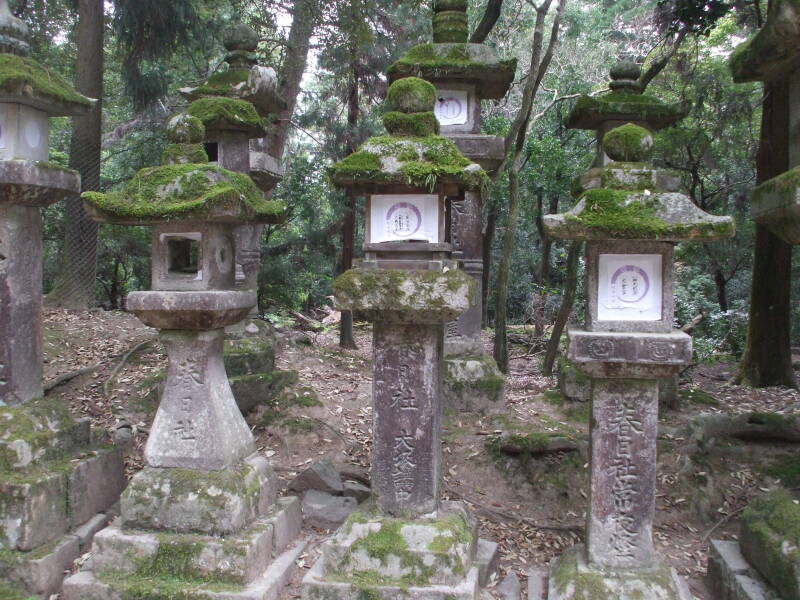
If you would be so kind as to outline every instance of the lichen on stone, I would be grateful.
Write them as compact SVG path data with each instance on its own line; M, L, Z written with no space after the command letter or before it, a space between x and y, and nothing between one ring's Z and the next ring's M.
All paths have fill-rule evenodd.
M87 192L81 197L98 218L111 222L140 222L144 224L179 219L213 220L216 214L225 213L228 217L244 221L279 222L286 208L282 202L266 200L250 178L246 174L235 173L213 165L181 164L142 169L130 182L119 191L107 193Z
M13 54L3 53L0 57L0 89L9 93L21 93L27 96L40 97L57 105L61 104L73 110L84 111L91 106L91 101L86 97L78 93L71 84L58 74L45 68L35 60Z

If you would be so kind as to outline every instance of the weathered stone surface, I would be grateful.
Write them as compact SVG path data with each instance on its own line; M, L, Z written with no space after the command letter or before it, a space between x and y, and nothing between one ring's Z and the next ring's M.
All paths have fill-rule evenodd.
M160 292L151 291L147 292L132 292L127 297L127 309L134 314L147 325L158 329L177 330L199 330L220 329L240 321L247 315L256 302L255 294L251 291Z
M358 503L355 498L342 496L335 496L327 492L311 489L304 493L302 504L303 517L306 523L314 527L331 530L341 525L357 507Z
M650 378L655 379L671 376L678 370L692 363L692 342L691 337L681 332L666 334L642 333L621 333L607 332L597 333L573 328L568 331L569 341L568 358L577 368L593 377L628 378Z
M167 348L170 362L166 384L145 450L145 457L149 466L215 470L231 467L254 451L253 437L234 400L224 368L222 357L224 330L219 329L211 331L162 331L161 339Z
M800 53L796 50L800 44L800 7L791 0L778 0L771 9L765 25L754 37L736 48L730 58L731 71L736 82L767 81L786 79L800 66Z
M196 533L212 535L225 535L240 531L258 517L265 514L274 501L277 487L277 478L265 459L255 456L242 463L223 471L208 471L176 468L166 469L147 467L133 478L121 499L122 511L122 527L127 530L166 530L184 533Z
M510 572L496 588L496 593L504 600L519 600L521 597L521 584L518 577L514 571Z
M479 571L479 587L483 588L487 586L492 576L496 574L499 565L500 555L498 543L484 539L478 539L476 554L474 560Z
M77 527L87 522L98 513L103 512L116 503L128 483L125 477L125 467L121 451L115 448L101 450L94 456L84 459L75 465L68 478L68 504L71 527Z
M737 542L716 540L710 540L707 581L714 600L780 600L779 596L772 590L750 564L746 561Z
M42 266L42 219L39 208L0 203L0 404L17 405L42 395L42 295L41 288Z
M341 494L344 489L342 480L339 473L333 464L326 460L322 460L314 463L294 478L289 486L290 490L296 492L304 492L308 490L316 490L336 494Z
M500 165L505 154L504 138L497 136L491 136L482 134L454 133L445 132L446 137L451 138L463 155L479 165L485 170L490 173L496 170Z
M372 492L370 488L360 483L351 481L345 481L343 484L343 490L342 495L353 498L359 503L366 501L370 497Z
M77 172L46 163L23 160L1 160L0 168L0 206L15 205L31 207L40 207L49 205L62 200L69 195L78 193L80 189L80 177Z
M69 570L74 562L80 555L81 548L78 538L74 536L65 536L51 551L41 557L24 560L13 572L11 576L16 582L20 584L30 593L42 598L49 598L52 594L56 594L60 591L64 577L64 572Z
M655 169L643 164L612 163L604 167L593 168L578 176L573 185L573 195L579 197L588 190L605 188L618 189L644 190L646 189L667 192L679 192L682 183L678 173L662 169Z
M658 382L653 380L620 380L596 379L593 386L591 444L590 504L587 537L588 563L596 568L651 568L657 561L652 538L652 527L655 509L657 416L658 412Z
M388 514L408 513L423 514L433 512L438 506L441 469L441 379L440 366L443 336L441 326L425 326L399 325L377 321L373 331L374 367L373 402L374 428L373 467L372 481L380 509Z
M67 478L61 473L40 475L31 481L8 479L0 480L0 542L5 547L13 550L30 551L58 539L67 531L69 524L67 509Z
M559 364L559 370L558 381L559 389L563 397L571 401L586 402L591 399L591 379L574 366L567 361L562 359Z
M444 323L454 319L474 305L477 301L473 279L462 271L452 270L447 272L364 269L349 271L333 282L337 308L341 310L352 310L358 317L373 321L388 321L412 323Z
M773 233L788 243L793 244L800 244L800 167L796 167L778 177L763 183L754 190L751 205L752 218L755 222L768 226Z
M775 590L779 596L788 600L800 600L800 506L795 503L795 498L787 492L781 490L773 492L752 502L744 512L741 519L740 544L743 556Z
M273 527L275 552L281 552L289 546L299 535L302 527L302 520L301 503L299 498L295 496L289 496L278 499L277 503L270 509L265 518Z
M481 354L476 356L450 356L444 359L443 388L443 404L445 408L450 408L468 412L486 413L498 410L502 410L505 406L504 399L504 387L505 381L494 360L491 356Z
M657 563L650 569L612 570L607 571L590 566L585 561L583 548L577 545L552 562L550 569L548 600L582 600L590 598L594 600L639 600L643 598L650 600L693 600L688 588L673 569L664 563Z
M528 572L528 600L547 600L548 582L548 570L541 568L531 568Z

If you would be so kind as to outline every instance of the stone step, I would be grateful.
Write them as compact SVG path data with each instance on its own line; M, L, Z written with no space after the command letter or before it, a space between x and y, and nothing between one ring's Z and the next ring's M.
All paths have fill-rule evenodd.
M454 585L428 585L424 586L386 585L376 581L364 580L352 582L343 582L341 575L332 575L325 561L326 557L322 556L303 579L302 600L362 600L366 598L373 600L480 600L479 575L477 566L472 568Z
M142 531L128 531L121 529L119 521L96 535L91 568L101 576L107 574L133 575L145 573L191 579L219 581L247 586L261 576L264 566L281 553L299 534L301 523L298 498L291 497L282 499L274 505L269 513L255 522L245 531L224 538L194 534L157 533Z
M481 588L485 588L491 578L497 571L499 559L499 546L497 543L483 539L478 540L475 562L479 570L479 584Z
M117 574L98 577L93 571L85 570L65 580L63 591L64 600L124 600L131 597L144 598L151 600L172 600L178 596L183 600L278 600L297 569L297 560L307 546L307 540L302 540L276 557L263 571L261 575L245 587L229 586L227 590L224 584L214 584L171 578L165 579Z
M772 589L746 560L741 551L739 543L732 541L713 540L710 542L707 582L715 600L780 600L780 596Z
M0 529L0 547L25 552L33 551L57 540L71 529L79 526L88 521L95 515L108 509L117 502L126 484L122 454L116 448L105 448L94 451L88 456L81 452L68 455L57 461L40 463L25 473L0 473L0 495L4 500L0 513L0 521L10 524Z
M28 599L32 595L46 599L60 591L64 577L64 573L70 569L77 558L88 549L94 535L108 523L110 517L105 514L98 514L69 534L62 537L56 542L29 553L4 551L4 560L0 561L0 575L28 591L21 598ZM0 598L6 598L1 593Z

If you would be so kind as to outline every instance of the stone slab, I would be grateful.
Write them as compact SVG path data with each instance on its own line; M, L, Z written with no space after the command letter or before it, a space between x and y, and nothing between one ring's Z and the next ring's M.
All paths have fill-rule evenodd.
M72 567L73 563L81 554L80 540L75 536L67 535L51 551L42 557L23 561L14 571L13 578L29 592L43 598L49 598L51 594L56 594L60 591L64 577L64 573Z
M443 383L442 388L444 409L454 409L465 412L475 412L485 414L503 410L505 406L505 381L493 358L487 355L462 355L446 357L443 362Z
M239 465L226 471L212 472L188 469L156 469L147 467L134 477L121 498L122 524L125 529L163 531L217 535L225 535L241 531L257 518L266 514L275 501L278 484L277 477L267 461L261 456L254 455Z
M479 570L479 585L482 589L488 584L492 576L496 574L498 568L500 556L498 544L492 541L483 539L478 539L476 554L474 561Z
M127 484L124 462L122 452L116 448L98 450L96 455L82 460L76 464L69 476L68 485L69 494L68 501L71 527L76 527L88 521L94 516L106 510L118 501Z
M424 587L383 585L367 586L344 582L327 578L327 568L324 557L319 559L303 578L302 600L363 600L366 592L371 600L478 600L480 595L478 567L473 567L458 585L451 586L441 585L433 585Z
M335 496L327 492L316 490L308 490L303 494L302 508L305 523L318 528L332 530L340 526L357 507L358 503L355 498L343 496Z
M688 588L678 575L676 571L668 565L660 562L652 569L620 569L616 570L594 569L587 565L583 546L575 546L553 561L550 565L548 587L548 600L620 600L693 600Z
M707 582L715 600L781 600L777 594L745 559L737 542L717 540L710 540Z
M150 291L132 292L127 296L126 305L127 310L134 313L142 322L151 327L164 330L195 330L200 331L223 328L236 323L245 318L257 301L255 292L247 290L229 291L194 291L190 292L172 291Z
M472 161L478 164L488 172L495 171L500 165L505 155L505 147L503 137L480 134L450 133L443 133L444 136L452 140L456 145L461 153Z
M302 540L284 552L266 566L261 575L246 587L224 591L215 587L214 592L201 585L187 583L180 588L180 597L184 600L278 600L296 571L298 558L306 550L307 540ZM93 571L85 570L65 580L63 592L64 600L125 600L132 589L141 595L141 585L147 585L147 599L152 600L171 600L176 596L169 589L159 590L158 585L147 579L144 583L132 579L118 578L113 586L97 577Z
M24 483L18 483L12 481L0 481L0 522L3 526L0 530L0 542L7 548L24 552L31 551L56 540L66 533L69 527L69 520L67 510L67 480L65 475L57 473L40 476L34 480Z
M82 552L86 550L90 547L94 537L98 532L107 527L110 521L110 515L106 513L96 514L86 522L75 529L71 534L78 538Z
M539 567L534 567L528 570L528 600L547 600L548 582L548 578L549 574L547 569Z
M292 544L299 537L302 526L302 516L300 498L293 496L288 496L279 499L266 515L264 519L272 525L274 534L274 552L281 552Z
M10 204L37 208L61 201L69 195L80 193L80 175L75 171L53 166L48 166L37 161L19 160L1 160L0 165L0 205ZM10 102L20 102L16 97Z

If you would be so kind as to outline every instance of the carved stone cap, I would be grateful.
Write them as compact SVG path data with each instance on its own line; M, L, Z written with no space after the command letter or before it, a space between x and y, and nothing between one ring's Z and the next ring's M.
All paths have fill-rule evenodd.
M0 161L0 206L10 204L29 206L46 206L59 201L71 194L76 194L80 192L80 177L77 172L49 163L20 160Z
M649 333L625 333L591 332L581 329L573 328L568 331L568 360L589 376L603 378L632 378L657 379L670 376L692 363L692 340L690 336L680 331L665 334Z
M134 292L128 295L126 301L127 310L135 314L142 322L151 327L168 330L186 330L205 331L223 328L236 323L243 319L257 303L255 291L227 291L193 291L189 292L171 291L150 291Z

